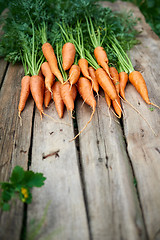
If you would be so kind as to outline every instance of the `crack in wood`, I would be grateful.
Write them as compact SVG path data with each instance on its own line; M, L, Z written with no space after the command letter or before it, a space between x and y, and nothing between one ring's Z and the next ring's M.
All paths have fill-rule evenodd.
M80 178L81 186L83 197L85 209L87 222L88 226L89 238L91 240L93 239L92 234L90 222L89 206L88 201L87 194L85 185L84 172L82 164L82 160L80 152L80 148L79 135L75 140L75 144L77 152L77 163L78 165ZM73 127L74 135L76 136L78 133L79 132L77 120L76 110L74 112L74 118L72 119L73 123ZM76 109L76 107L74 108Z
M1 165L0 164L0 169L1 169L8 163L12 161L10 160L8 160L5 162Z
M32 121L31 134L30 145L28 153L28 171L30 166L31 166L32 160L32 153L33 139L34 126L35 114L35 102L34 104L33 112Z
M20 153L24 153L24 154L28 152L25 150L20 150Z
M43 152L42 156L42 160L43 160L49 157L54 156L55 156L56 159L58 157L59 159L59 154L60 150L56 150L58 151L55 151L46 155L45 156Z
M157 147L155 149L160 155L160 149Z
M128 150L128 145L124 129L124 127L123 120L124 122L123 115L121 119L120 118L120 123L122 130L124 138L122 139L124 139L124 143L126 147L124 148L126 148L126 152L128 157L131 168L132 173L133 177L134 180L135 178L136 183L137 183L135 187L138 200L140 209L141 211L143 221L145 230L146 238L146 240L150 239L149 238L148 232L146 224L143 210L142 205L140 198L140 196L138 186L138 181L137 181L134 169L132 163ZM135 222L135 223L137 227L136 220Z
M49 133L51 135L55 132L53 131Z
M2 79L0 83L0 91L1 89L5 78L9 65L9 63L7 63L4 73L2 77Z

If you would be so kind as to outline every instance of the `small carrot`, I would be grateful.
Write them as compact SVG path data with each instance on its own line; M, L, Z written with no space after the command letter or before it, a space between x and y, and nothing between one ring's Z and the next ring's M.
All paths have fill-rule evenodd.
M75 101L77 94L77 89L75 85L72 85L71 90L70 88L71 92L71 96L72 94L73 101Z
M55 107L59 116L59 118L62 118L63 117L64 109L64 103L61 96L60 91L61 83L58 81L56 81L53 85L52 87L53 99L55 103Z
M88 78L88 79L92 80L89 74L88 67L88 61L84 58L80 58L78 62L78 64L84 77Z
M99 46L94 49L94 54L98 64L106 71L109 76L110 76L110 73L108 63L108 59L107 54L104 49L103 47Z
M98 81L96 77L95 70L94 68L90 66L89 69L88 67L89 73L90 74L92 81L91 79L92 83L92 87L94 91L98 94L99 90L99 86Z
M71 86L77 82L80 76L80 67L78 65L74 64L75 65L72 65L69 71L69 81L71 85Z
M116 100L117 101L113 100L112 103L113 107L115 111L118 115L119 118L121 118L122 110L121 111L122 107L121 109L121 104L119 96L118 96Z
M51 100L52 96L51 97L51 93L45 86L44 99L44 104L46 108L47 108Z
M97 61L98 65L100 65L107 73L110 76L109 68L108 63L109 62L106 51L104 49L102 46L102 44L105 38L105 35L101 41L101 33L99 28L95 30L94 25L90 17L88 19L86 16L87 28L88 26L88 31L92 44L94 48L94 55ZM106 33L105 34L106 36Z
M129 76L129 80L139 93L143 99L147 104L151 104L150 100L149 100L147 87L144 79L141 73L137 71L134 71L130 73Z
M45 80L45 85L47 89L51 92L52 92L51 89L52 86L55 79L55 77L51 71L50 67L48 63L49 62L44 62L43 64L42 62L41 69L43 76L44 74Z
M38 75L39 76L42 78L44 78L43 74L42 73L41 69L40 68Z
M96 71L96 75L99 85L103 88L104 92L106 92L108 96L109 96L111 100L115 100L117 99L117 95L115 87L113 83L109 77L108 75L103 68L98 68Z
M44 89L44 82L42 78L37 75L35 75L30 78L30 88L32 96L40 113L40 115L44 114L43 109L43 105Z
M21 81L21 92L20 97L19 104L18 108L19 112L18 114L20 118L21 111L22 112L24 110L26 102L28 98L30 91L30 76L24 76Z
M124 100L125 98L125 88L128 81L128 74L125 72L123 71L119 73L119 89L120 95Z
M45 57L48 62L52 72L58 79L62 84L63 82L63 78L61 73L58 67L57 59L52 46L50 45L52 44L50 44L46 42L46 44L45 42L42 46L42 50Z
M64 70L64 71L69 70L74 62L75 54L76 54L76 50L74 44L70 42L66 42L63 46L62 51L62 62L63 60L62 66Z
M60 91L61 96L63 101L66 106L67 110L71 112L71 117L72 115L72 113L74 109L74 102L71 90L71 86L67 81L65 84L61 84Z
M117 93L118 96L119 94L119 75L117 69L114 67L110 67L109 70L111 77L112 80L115 86Z
M87 126L91 121L95 112L96 106L96 101L94 97L93 91L91 89L91 82L87 79L88 78L82 77L78 79L77 85L78 91L83 99L88 105L92 107L92 113L90 118L86 124L80 131L71 141L76 139L85 129Z

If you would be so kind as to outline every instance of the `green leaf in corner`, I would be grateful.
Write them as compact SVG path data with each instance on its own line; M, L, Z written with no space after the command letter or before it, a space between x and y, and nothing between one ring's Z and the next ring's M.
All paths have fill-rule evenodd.
M35 187L40 187L45 184L44 183L44 182L46 178L44 177L42 173L35 173L32 171L26 171L24 175L24 177L23 181L25 185L26 186L30 188Z
M10 178L10 181L14 184L16 185L21 183L24 177L24 171L22 167L18 166L16 166L13 170L12 174Z

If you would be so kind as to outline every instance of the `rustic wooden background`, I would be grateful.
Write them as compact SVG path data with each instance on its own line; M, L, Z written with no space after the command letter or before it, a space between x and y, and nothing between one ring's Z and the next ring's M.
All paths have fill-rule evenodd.
M82 105L82 101L79 97L76 102L76 120L72 120L66 111L62 123L55 123L45 116L41 122L39 113L35 107L32 99L30 98L22 115L24 124L20 126L17 110L20 92L20 82L23 75L23 69L21 65L13 66L0 59L0 103L1 120L0 125L0 153L0 181L8 180L14 166L19 165L26 169L31 169L38 172L43 172L47 179L43 188L33 190L33 203L27 206L18 201L13 204L9 213L0 211L0 240L22 240L22 234L27 228L28 236L27 240L43 239L68 240L146 240L160 240L160 109L149 110L150 106L144 102L131 84L127 84L126 97L141 113L148 121L158 136L154 135L144 120L126 103L122 102L124 113L122 119L117 122L111 112L112 119L111 124L105 100L101 98L92 121L76 141L68 142L83 127L90 117L91 109L86 104ZM114 10L133 10L135 16L140 18L137 29L142 31L139 37L141 43L132 49L130 56L136 70L140 70L146 81L148 88L150 99L160 106L160 73L159 69L160 57L160 40L145 21L138 8L129 3L121 2L112 3L102 2L103 6L109 6ZM57 114L52 103L46 112L58 120ZM70 126L63 123L67 122ZM39 229L36 224L40 225Z

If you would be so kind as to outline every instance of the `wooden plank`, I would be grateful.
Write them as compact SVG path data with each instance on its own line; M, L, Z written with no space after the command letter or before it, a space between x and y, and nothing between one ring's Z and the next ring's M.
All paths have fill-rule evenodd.
M32 123L33 105L33 101L29 100L25 109L22 115L23 119L23 124L24 125L20 126L20 121L18 115L18 105L20 93L20 84L21 78L23 74L23 70L22 66L18 64L14 66L10 65L6 74L3 85L0 92L0 103L1 101L0 110L1 114L0 129L0 153L1 151L0 160L0 181L8 181L12 170L16 165L20 165L25 169L27 169L28 161L28 155L30 146L31 130ZM10 212L0 212L0 226L1 224L0 233L0 239L3 240L9 239L18 240L20 235L22 225L23 209L23 205L19 200L14 204L12 206Z
M66 111L63 119L59 120L53 104L47 111L47 114L62 122L66 122L72 125L68 126L60 123L55 123L50 119L45 116L41 122L38 110L36 113L34 127L31 170L43 172L47 179L45 185L40 189L34 189L33 194L33 201L28 210L28 232L31 232L30 222L34 219L41 220L44 213L44 210L49 201L50 203L45 222L45 226L42 227L39 237L47 238L47 236L51 235L51 239L82 239L87 240L89 237L88 227L84 203L80 177L79 174L78 161L75 144L74 142L69 142L69 140L73 138L73 130L72 121L69 114Z
M0 86L1 88L5 75L5 74L7 67L7 62L2 59L0 59Z
M87 129L79 136L81 157L85 186L86 196L87 200L92 239L98 240L99 239L146 239L145 231L138 201L133 183L133 178L127 154L121 126L112 119L111 127L109 117L107 115L108 111L105 100L100 98L100 106L96 110L95 115ZM81 129L89 119L91 111L90 107L85 105L81 108L82 101L77 107L77 117L79 130Z
M128 152L130 157L138 184L138 191L149 238L150 239L160 239L160 190L159 186L160 178L160 127L160 110L154 108L154 111L150 111L148 107L144 102L134 88L129 83L126 89L126 97L141 113L149 122L158 136L154 136L148 126L141 117L136 114L131 108L125 104L123 105L126 114L123 120L124 124L125 134L128 148ZM137 27L138 30L143 30L139 37L141 44L134 47L131 53L131 59L136 70L140 70L145 79L148 89L150 100L159 105L160 105L160 88L159 81L160 75L159 71L160 47L160 40L157 35L153 32L148 24L146 24L145 19L138 9L131 4L119 3L113 5L113 9L125 9L129 10L132 9L136 17L142 18Z

